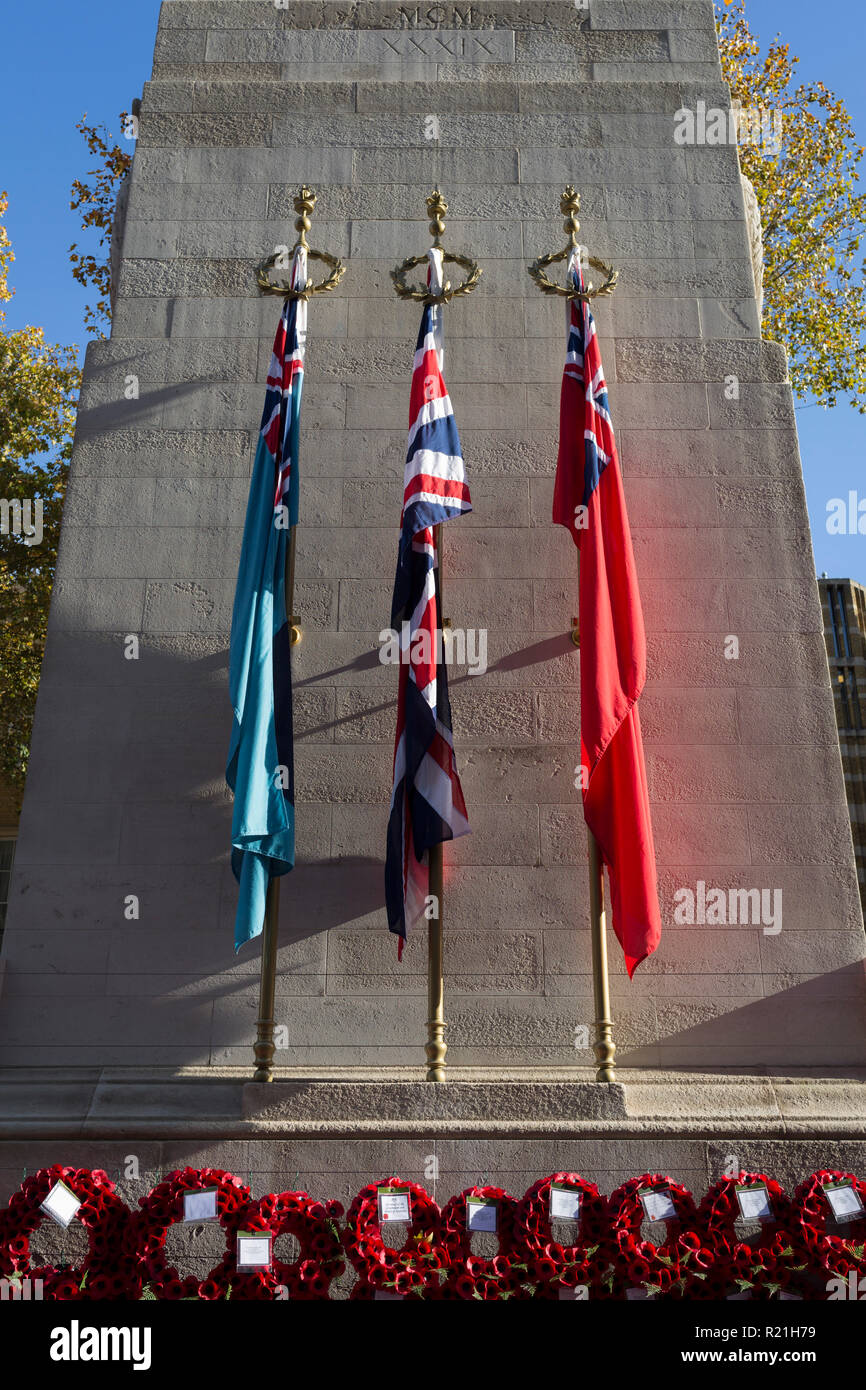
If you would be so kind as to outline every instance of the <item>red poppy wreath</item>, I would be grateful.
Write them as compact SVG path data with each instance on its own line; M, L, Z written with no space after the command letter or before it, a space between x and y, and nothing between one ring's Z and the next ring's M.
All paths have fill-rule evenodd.
M233 1297L250 1297L254 1288L264 1288L270 1277L268 1273L240 1277L235 1273L234 1253L238 1229L262 1229L265 1223L253 1224L254 1213L250 1211L250 1192L240 1179L222 1170L185 1168L171 1173L140 1200L138 1213L133 1217L128 1234L130 1244L138 1259L141 1276L158 1300L204 1299L226 1298L231 1287ZM165 1249L166 1232L171 1225L184 1220L184 1194L206 1191L216 1189L216 1216L226 1235L226 1252L219 1264L202 1280L196 1275L181 1276L175 1267L169 1265ZM261 1296L274 1296L263 1291Z
M776 1297L779 1291L799 1282L807 1262L793 1206L781 1185L764 1174L744 1172L722 1178L708 1191L700 1204L698 1222L707 1246L713 1251L715 1261L712 1281L716 1298L739 1292L761 1299ZM761 1219L760 1230L754 1241L743 1240L736 1231L735 1223L744 1216L737 1189L753 1192L759 1204L765 1203L767 1215Z
M518 1205L515 1224L515 1247L527 1265L528 1275L538 1286L535 1296L558 1296L558 1287L573 1288L583 1284L598 1295L601 1289L601 1280L607 1267L608 1230L607 1203L594 1184L573 1173L560 1172L541 1179L530 1187ZM575 1231L577 1238L570 1246L554 1242L551 1221L551 1189L563 1189L579 1202Z
M444 1243L448 1254L450 1270L446 1288L460 1299L480 1299L489 1300L530 1297L531 1293L526 1287L530 1277L525 1262L515 1245L515 1220L518 1202L502 1189L491 1186L475 1186L451 1198L442 1211L442 1226ZM495 1205L498 1253L489 1259L472 1253L472 1231L469 1227L467 1206L474 1203Z
M103 1170L76 1169L68 1166L54 1165L25 1178L0 1218L0 1276L8 1279L25 1278L34 1283L41 1281L43 1299L53 1301L138 1299L141 1287L135 1260L125 1251L125 1234L131 1217L128 1208L116 1192L114 1184ZM86 1229L88 1242L87 1254L81 1264L73 1267L44 1266L30 1267L30 1238L47 1217L41 1206L59 1182L81 1203L72 1219Z
M441 1236L441 1213L437 1204L420 1185L393 1176L364 1187L353 1200L347 1216L344 1243L349 1260L361 1278L353 1293L353 1298L371 1298L378 1288L399 1295L418 1296L438 1287L442 1271L448 1263ZM399 1250L387 1245L383 1237L379 1196L380 1192L393 1199L403 1192L407 1195L411 1229L403 1246Z
M343 1215L343 1205L337 1201L320 1202L305 1192L283 1192L262 1197L250 1210L272 1234L274 1242L282 1235L294 1236L300 1247L297 1259L289 1263L274 1256L272 1268L273 1285L286 1289L289 1299L307 1301L328 1299L331 1282L344 1272L343 1247L336 1221Z
M613 1268L608 1282L616 1297L626 1297L629 1289L645 1291L648 1296L679 1298L687 1296L694 1277L702 1272L696 1264L692 1241L682 1237L695 1231L697 1213L693 1197L687 1188L660 1174L643 1174L624 1183L611 1195L608 1205L610 1228L610 1251ZM664 1222L666 1229L665 1239L658 1245L642 1238L641 1227L645 1219Z
M800 1238L814 1271L824 1276L847 1279L852 1270L858 1277L866 1275L866 1182L849 1173L836 1170L819 1170L798 1187L794 1201L795 1217L799 1225ZM861 1214L852 1216L831 1233L827 1233L827 1221L835 1215L826 1191L834 1189L848 1189L852 1194L849 1200L852 1214L859 1200Z

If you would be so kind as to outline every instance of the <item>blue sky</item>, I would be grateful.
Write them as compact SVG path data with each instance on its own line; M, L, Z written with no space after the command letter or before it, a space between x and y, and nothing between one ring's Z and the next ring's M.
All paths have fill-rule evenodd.
M76 216L68 208L70 184L87 168L87 153L75 124L86 110L90 121L117 129L117 112L128 108L148 77L159 8L158 1L85 0L81 3L42 0L37 9L22 4L6 9L3 52L0 62L0 186L10 193L8 225L16 256L11 279L18 292L7 310L9 327L35 322L53 341L86 343L82 316L88 295L72 279L68 258L68 245L80 236ZM797 417L818 570L866 581L866 535L829 536L826 529L826 501L857 489L866 498L863 464L866 418L842 403L834 411L799 406ZM862 10L857 0L835 0L831 21L816 23L815 0L746 0L752 28L765 43L779 31L800 59L801 77L819 79L845 97L861 142L866 143L866 89L863 82Z

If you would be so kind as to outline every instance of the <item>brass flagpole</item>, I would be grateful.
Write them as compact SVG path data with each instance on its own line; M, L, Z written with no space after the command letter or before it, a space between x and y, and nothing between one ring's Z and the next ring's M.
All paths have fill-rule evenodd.
M441 843L428 850L428 895L435 901L436 916L428 918L428 1012L426 1054L428 1061L426 1080L440 1083L446 1080L446 1055L444 1001L444 935L443 930L444 886L443 848ZM398 297L427 304L443 305L455 297L468 294L475 288L482 272L477 263L469 257L443 251L443 262L459 265L467 274L467 279L454 288L447 280L438 293L410 286L405 277L408 271L428 262L428 254L407 258L390 273ZM436 188L426 201L433 246L441 249L448 206L440 191ZM444 638L445 622L442 616L442 559L441 524L434 529L437 568L436 573L437 607L440 631Z
M616 1047L613 1037L613 1021L611 1016L606 932L603 867L598 843L591 830L587 827L589 857L590 913L596 1039L594 1049L598 1066L595 1080L602 1082L614 1082L616 1068L615 1057Z
M425 1048L428 1064L426 1080L443 1083L446 1079L446 1054L444 1002L444 945L443 922L444 900L444 871L443 844L439 843L429 850L429 894L435 904L435 915L428 919L428 1036ZM442 558L441 525L435 527L437 609L443 644L445 623L442 614Z
M277 969L279 934L280 877L273 877L269 880L266 898L263 931L259 1000L256 1040L254 1047L256 1066L253 1079L260 1082L272 1082L274 1078L275 1030L275 992ZM290 624L290 641L294 646L300 639L300 626L294 614L294 582L296 539L296 526L292 526L289 533L285 562L284 583L286 614Z
M254 1049L256 1064L253 1080L259 1082L272 1082L274 1078L275 1030L275 993L279 923L280 879L276 877L269 879L266 900L263 933L257 1034Z
M435 916L428 919L428 939L427 946L428 974L427 989L428 1001L427 1040L425 1047L427 1062L426 1081L443 1084L447 1078L444 997L444 845L440 843L429 850L429 865L428 892L435 905ZM429 226L434 246L441 246L448 203L438 194L438 186L427 201L427 209L430 220ZM436 562L435 579L438 623L445 660L444 644L445 622L443 614L442 561L442 524L435 526L434 539Z
M595 1020L595 1037L594 1050L598 1066L595 1080L602 1082L615 1081L615 1057L616 1047L613 1037L613 1021L611 1016L603 865L598 842L587 824L590 903L590 922ZM574 646L580 647L579 620L574 618L571 635ZM580 566L578 553L578 584Z
M596 1080L600 1082L614 1082L616 1073L615 1052L610 1000L603 865L598 842L587 825L590 899L590 922L595 1020L595 1036L594 1050L597 1063ZM587 258L588 265L606 274L603 282L597 289L588 281L583 291L551 281L545 273L547 267L562 260L567 261L577 246L579 196L570 184L561 196L560 209L565 219L563 226L570 239L563 250L538 257L529 268L529 273L542 292L560 296L570 300L577 298L586 302L598 295L611 294L619 273L606 263L592 257ZM580 647L579 621L574 618L571 636L575 646Z
M280 877L270 877L267 890L264 916L257 1030L254 1052L256 1064L253 1080L261 1082L272 1082L274 1078L275 1030L275 997L279 936ZM301 632L298 620L294 614L294 594L296 535L296 526L292 525L289 532L285 561L284 588L286 615L290 625L290 642L293 647L300 639Z
M253 1080L268 1083L274 1081L275 1026L275 996L279 935L280 877L272 877L269 881L266 897L262 937L259 1002L254 1051L256 1064ZM309 247L306 234L311 230L311 216L317 200L315 192L305 184L294 199L298 238L292 250L292 258L301 246L306 250L308 258L320 260L330 266L331 274L318 285L309 280L297 289L288 281L278 285L271 282L269 272L281 258L284 248L262 262L257 271L257 282L262 293L287 298L309 300L314 294L328 292L337 286L345 273L345 265L337 258ZM300 622L294 611L296 524L289 529L284 572L284 594L286 615L290 628L290 640L292 647L302 639Z
M432 1082L444 1082L446 1078L446 1056L444 1000L443 871L443 846L440 842L429 851L429 894L436 900L437 916L428 921L428 1040L425 1047L428 1064L426 1079Z

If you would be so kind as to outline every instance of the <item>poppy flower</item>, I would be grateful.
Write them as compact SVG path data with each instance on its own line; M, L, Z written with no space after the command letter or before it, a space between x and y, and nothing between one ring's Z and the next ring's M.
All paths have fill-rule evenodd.
M80 1301L82 1297L80 1286L74 1279L68 1277L59 1279L51 1284L50 1290L44 1290L43 1295L47 1294L50 1301Z

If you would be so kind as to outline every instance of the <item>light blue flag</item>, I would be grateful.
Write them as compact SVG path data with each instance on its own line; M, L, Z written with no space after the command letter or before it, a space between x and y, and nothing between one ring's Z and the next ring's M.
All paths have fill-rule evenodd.
M285 874L294 866L294 783L290 628L286 612L285 567L290 527L298 523L298 448L307 306L304 300L286 300L280 320L267 385L267 395L248 502L231 628L229 683L234 717L225 779L234 794L231 863L240 888L235 925L235 950L262 931L269 879ZM300 247L293 264L292 284L306 283L306 252Z

